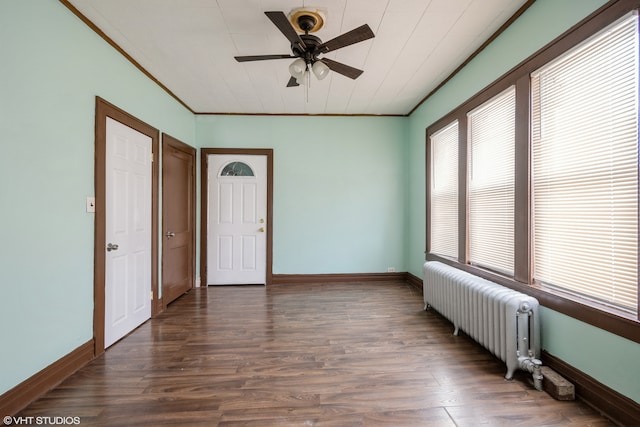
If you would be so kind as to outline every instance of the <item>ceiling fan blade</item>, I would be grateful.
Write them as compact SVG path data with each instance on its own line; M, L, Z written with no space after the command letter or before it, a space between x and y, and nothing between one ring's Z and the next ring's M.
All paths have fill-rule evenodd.
M329 52L375 37L375 35L367 24L365 24L326 42L318 46L318 50L323 53Z
M233 57L239 62L259 61L262 60L282 59L287 58L295 58L295 56L288 54L276 54L274 55L263 55L243 56L239 56Z
M286 15L281 11L266 11L265 14L275 25L289 41L292 45L296 45L302 49L300 50L305 50L306 46L302 40L289 21Z
M363 71L339 62L327 58L323 58L319 60L324 63L333 71L343 75L352 79L358 78L363 72Z
M286 86L287 87L295 87L300 85L297 82L296 78L292 76L289 80Z

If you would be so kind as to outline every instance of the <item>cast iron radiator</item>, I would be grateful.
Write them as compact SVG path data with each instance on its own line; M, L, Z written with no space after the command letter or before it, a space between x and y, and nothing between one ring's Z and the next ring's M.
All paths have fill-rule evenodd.
M511 380L516 369L521 369L533 373L534 385L538 390L542 390L542 381L540 355L540 327L538 310L539 306L538 301L534 298L437 261L426 261L423 267L423 290L425 309L433 308L453 323L455 336L460 329L507 364L506 379Z

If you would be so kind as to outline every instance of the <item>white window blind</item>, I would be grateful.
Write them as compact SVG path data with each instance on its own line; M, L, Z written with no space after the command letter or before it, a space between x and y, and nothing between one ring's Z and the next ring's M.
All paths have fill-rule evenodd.
M468 140L469 148L468 171L468 243L470 263L512 275L514 268L514 232L515 146L515 87L512 87L468 113Z
M430 252L441 255L457 258L458 254L458 121L454 122L432 135L430 139L431 155L431 194L430 225L431 229Z
M637 16L633 15L615 23L575 49L532 74L532 138L534 277L538 282L581 294L637 313L638 265L638 36Z

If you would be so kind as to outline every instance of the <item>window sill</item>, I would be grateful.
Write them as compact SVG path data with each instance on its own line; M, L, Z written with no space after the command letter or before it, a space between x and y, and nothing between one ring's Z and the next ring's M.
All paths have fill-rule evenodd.
M538 285L528 285L507 277L470 265L465 265L451 259L432 254L428 254L426 258L429 261L439 261L499 284L537 298L541 305L586 323L640 344L640 321L631 313L604 305L588 299Z

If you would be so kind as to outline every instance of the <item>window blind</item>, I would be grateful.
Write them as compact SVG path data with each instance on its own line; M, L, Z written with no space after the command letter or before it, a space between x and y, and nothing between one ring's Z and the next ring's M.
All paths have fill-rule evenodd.
M638 92L638 30L637 15L619 21L568 53L532 74L532 155L534 274L535 281L577 293L636 313L638 304Z
M457 258L458 254L458 121L454 122L435 133L430 137L431 157L431 194L430 225L431 229L430 238L430 252L441 255Z
M468 114L468 142L469 148L468 171L468 243L470 263L513 275L514 265L515 140L515 87L512 87L488 101Z

